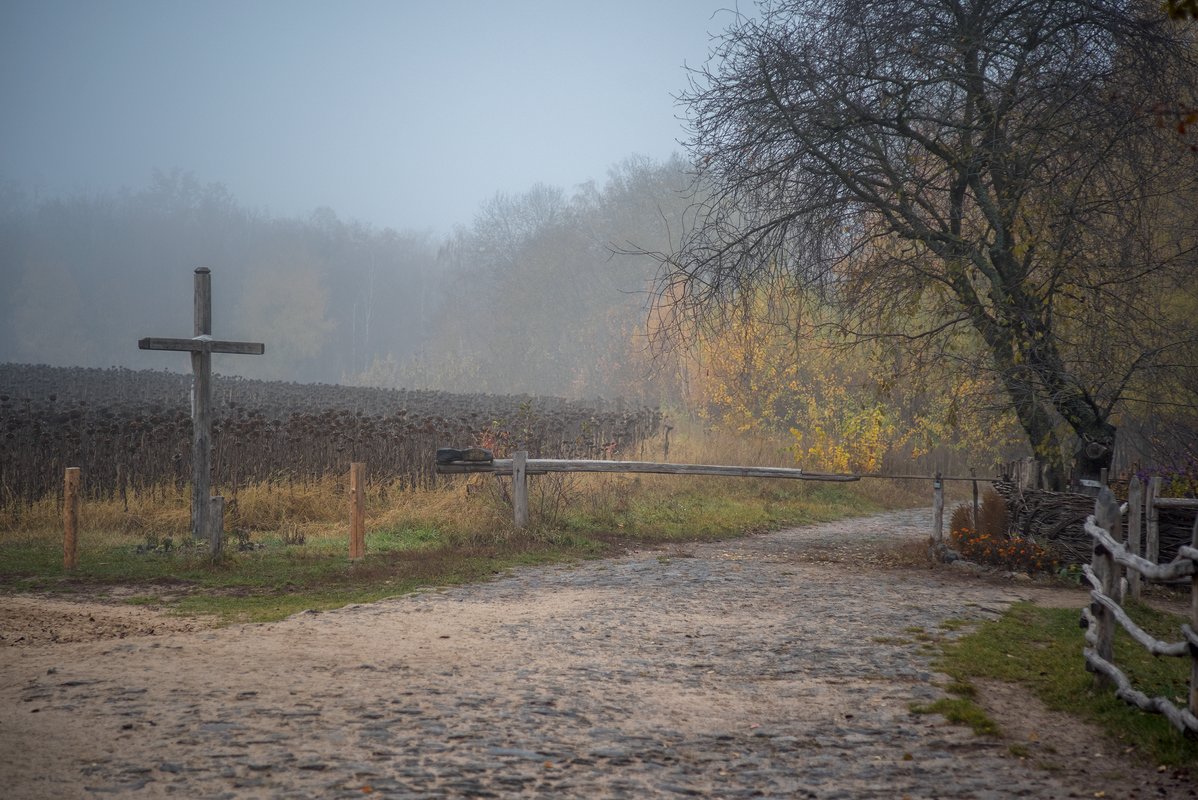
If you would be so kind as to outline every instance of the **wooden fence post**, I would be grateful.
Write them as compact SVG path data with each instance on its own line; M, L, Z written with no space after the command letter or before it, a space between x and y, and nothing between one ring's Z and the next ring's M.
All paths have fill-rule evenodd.
M359 559L365 555L364 529L365 505L364 491L365 487L365 462L352 462L350 466L349 484L350 510L350 522L349 555L350 559Z
M64 478L64 497L63 516L64 538L64 570L69 571L78 567L78 524L80 508L80 467L66 467Z
M973 531L977 534L978 530L980 512L979 505L979 489L977 480L972 480L972 514L971 523ZM971 467L970 472L971 477L975 474L975 470Z
M943 510L944 503L942 473L938 470L935 474L933 486L933 541L934 545L938 550L943 547Z
M221 555L223 544L225 498L219 495L209 497L207 520L208 529L207 534L209 539L211 556L215 560Z
M1141 556L1141 529L1142 505L1144 497L1144 487L1138 476L1133 476L1129 484L1128 495L1128 548L1133 555ZM1141 594L1141 576L1139 571L1135 569L1127 569L1129 593L1132 599L1138 601Z
M1019 464L1019 479L1018 481L1020 489L1038 489L1040 482L1040 466L1038 461L1033 457L1025 457Z
M512 492L514 511L514 524L517 529L522 529L527 527L529 519L528 503L527 464L528 451L520 450L513 454Z
M1189 702L1189 711L1198 717L1198 647L1191 643L1190 648L1191 668ZM1198 634L1198 571L1191 578L1191 616L1190 625L1193 632ZM1198 551L1198 517L1196 517L1191 536L1191 547Z
M1115 599L1119 579L1118 566L1111 553L1102 544L1095 542L1091 567L1101 580L1101 592L1109 598ZM1121 539L1121 519L1117 501L1107 486L1102 486L1095 505L1095 522L1117 542ZM1114 615L1099 603L1095 602L1090 606L1097 623L1097 641L1095 646L1096 654L1108 663L1113 662ZM1095 675L1097 685L1101 687L1113 686L1114 682L1107 676L1100 672Z
M1161 476L1153 476L1149 481L1145 504L1146 528L1145 558L1155 564L1159 564L1159 509L1155 503L1161 492Z
M1143 540L1142 535L1144 504L1144 482L1139 479L1139 475L1132 475L1131 479L1127 485L1127 550L1131 551L1132 556L1143 556L1142 549ZM1127 574L1127 588L1131 591L1131 600L1139 600L1139 569L1128 569Z

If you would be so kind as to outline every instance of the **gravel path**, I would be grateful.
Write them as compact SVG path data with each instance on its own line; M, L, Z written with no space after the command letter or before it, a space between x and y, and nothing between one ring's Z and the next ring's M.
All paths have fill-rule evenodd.
M424 593L332 612L301 614L276 624L0 650L0 793L13 798L140 797L216 798L611 797L981 798L1094 796L1094 790L1009 755L1007 741L980 738L935 716L911 714L909 704L943 697L915 629L941 633L944 620L990 618L1029 590L936 570L853 568L854 558L875 559L879 545L926 538L931 512L920 510L570 565L523 569L493 582Z

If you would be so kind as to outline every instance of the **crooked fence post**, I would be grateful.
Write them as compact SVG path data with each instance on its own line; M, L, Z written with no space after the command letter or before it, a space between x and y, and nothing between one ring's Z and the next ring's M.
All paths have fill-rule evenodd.
M64 494L63 517L64 539L63 547L64 557L64 570L68 571L76 569L78 563L77 545L80 504L79 490L80 486L80 467L66 467L64 478Z
M529 519L528 504L527 467L528 451L520 450L513 453L512 466L512 490L514 513L514 524L517 529L522 529L527 527Z
M1142 507L1144 496L1144 487L1138 476L1133 476L1129 483L1128 496L1128 526L1127 537L1128 547L1131 553L1137 556L1141 555L1141 541ZM1138 601L1141 594L1141 576L1139 571L1135 569L1127 569L1129 593L1132 599Z

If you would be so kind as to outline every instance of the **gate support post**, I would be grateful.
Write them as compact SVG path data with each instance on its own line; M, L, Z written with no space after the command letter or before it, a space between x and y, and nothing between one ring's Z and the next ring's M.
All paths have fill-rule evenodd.
M517 529L522 529L527 527L529 519L528 502L527 467L528 451L520 450L513 454L512 465L513 469L512 476L512 492L514 511L514 524Z

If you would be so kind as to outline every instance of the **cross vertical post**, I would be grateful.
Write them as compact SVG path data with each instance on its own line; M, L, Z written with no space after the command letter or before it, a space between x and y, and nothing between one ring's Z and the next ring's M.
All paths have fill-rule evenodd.
M138 340L139 349L184 351L190 353L193 373L191 412L193 429L191 522L193 538L209 540L213 559L220 555L223 531L213 524L221 515L213 515L210 502L211 482L212 375L211 353L263 354L263 343L214 340L212 336L211 295L211 276L208 267L198 267L194 276L194 334L192 339L159 338L149 337Z
M193 426L192 467L192 536L197 539L212 535L210 528L210 466L212 416L211 401L211 351L199 349L191 352L193 378L191 398ZM211 277L209 268L201 267L194 271L194 337L211 336ZM215 557L220 546L218 533L214 539L212 552Z

